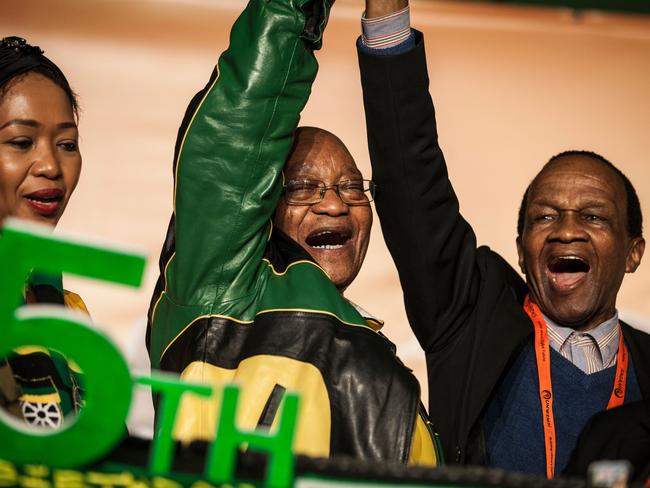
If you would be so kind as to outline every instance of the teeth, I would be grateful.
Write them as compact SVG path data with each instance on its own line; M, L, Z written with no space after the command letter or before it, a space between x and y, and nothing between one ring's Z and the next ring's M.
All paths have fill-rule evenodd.
M328 250L339 249L343 247L343 245L318 245L314 246L310 246L316 249L324 249Z

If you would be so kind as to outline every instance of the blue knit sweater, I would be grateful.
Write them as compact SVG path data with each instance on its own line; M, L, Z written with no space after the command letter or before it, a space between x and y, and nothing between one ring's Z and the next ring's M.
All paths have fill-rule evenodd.
M529 473L546 475L545 451L539 394L539 383L532 339L524 348L497 388L489 404L483 419L485 434L488 466ZM566 466L579 434L590 417L606 408L613 387L616 365L589 376L551 348L551 374L554 397L553 407L557 444L555 473L559 474ZM628 376L625 403L642 399L631 359L628 364Z

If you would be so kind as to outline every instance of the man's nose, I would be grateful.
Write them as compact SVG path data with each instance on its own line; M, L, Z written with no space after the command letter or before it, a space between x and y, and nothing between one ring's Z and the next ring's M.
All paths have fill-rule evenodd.
M557 240L561 242L572 242L578 240L588 240L588 234L585 229L583 220L578 212L572 211L564 211L566 212L561 212L557 220L549 237L550 240Z
M62 172L61 163L58 156L56 145L46 143L42 143L37 146L34 152L34 159L31 167L31 171L34 176L41 176L50 179L55 179L61 176Z
M349 211L348 205L342 201L336 188L331 187L324 190L323 199L319 202L312 205L312 210L316 213L321 213L334 216L347 214Z

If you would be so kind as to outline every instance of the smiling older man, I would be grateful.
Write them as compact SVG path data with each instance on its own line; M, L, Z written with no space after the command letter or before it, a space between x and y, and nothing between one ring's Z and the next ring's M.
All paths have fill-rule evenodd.
M348 150L339 138L325 130L311 127L303 127L296 130L294 147L284 169L285 184L284 197L279 203L275 216L275 224L308 252L325 271L339 290L344 291L357 275L363 262L369 242L372 219L372 214L367 195L374 195L374 183L363 178Z
M152 301L148 338L152 367L178 373L185 380L222 386L233 381L242 387L237 420L241 429L270 429L276 424L285 390L298 391L301 401L294 446L297 453L320 457L342 455L358 458L434 465L437 460L432 433L420 403L418 382L395 355L393 345L377 331L381 323L366 318L341 293L359 272L369 240L373 184L363 180L347 149L335 136L321 129L305 128L295 131L299 115L307 99L317 67L312 51L319 47L330 4L322 0L252 0L233 28L230 48L222 55L208 84L192 101L181 126L176 151L175 210L160 261L161 276ZM202 400L189 395L183 399L175 431L176 438L186 440L213 438L220 399Z
M422 34L410 31L406 0L366 0L366 15L371 20L358 47L373 175L378 185L376 200L383 233L398 269L410 322L426 353L429 380L430 414L440 433L447 459L551 476L562 471L585 423L594 413L650 395L650 336L618 321L616 298L625 273L635 272L645 248L638 198L629 180L605 158L589 151L569 151L553 157L533 180L521 205L517 243L520 266L527 282L499 256L485 246L477 247L475 233L461 215L438 141L434 109L428 90L428 79ZM381 40L386 50L372 49L375 40Z

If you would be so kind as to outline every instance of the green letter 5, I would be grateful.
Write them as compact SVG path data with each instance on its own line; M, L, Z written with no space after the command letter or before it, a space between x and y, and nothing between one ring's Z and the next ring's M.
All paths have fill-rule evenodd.
M140 286L145 262L143 256L91 245L78 243L59 237L52 236L48 228L7 219L0 240L0 262L2 266L0 277L0 357L10 354L12 350L20 346L35 345L57 350L77 363L84 373L86 386L85 405L75 422L67 428L53 431L36 430L10 418L5 414L0 415L0 457L20 464L45 463L54 467L73 467L97 459L117 443L124 432L124 424L130 403L132 390L132 381L124 360L113 344L101 333L88 327L89 321L56 305L29 305L21 307L26 278L31 271L53 274L63 272L136 287Z

